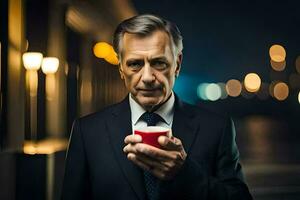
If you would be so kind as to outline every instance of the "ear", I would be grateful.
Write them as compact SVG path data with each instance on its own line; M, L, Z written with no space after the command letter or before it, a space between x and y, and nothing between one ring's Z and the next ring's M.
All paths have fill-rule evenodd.
M120 75L120 78L124 80L124 73L120 62L118 66L118 67Z
M175 73L175 77L178 77L179 75L179 74L181 67L183 56L183 54L181 53L179 53L176 60L176 66Z

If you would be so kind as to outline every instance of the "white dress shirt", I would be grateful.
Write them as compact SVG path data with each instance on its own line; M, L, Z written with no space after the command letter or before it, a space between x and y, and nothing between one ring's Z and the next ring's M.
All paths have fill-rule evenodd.
M157 126L161 126L163 127L170 128L171 129L173 121L174 112L174 108L175 98L173 93L172 91L171 97L160 107L154 112L158 114L166 121L164 122L158 122ZM141 115L145 112L146 112L146 110L134 100L130 93L129 98L129 102L131 111L131 115L132 129L134 134L134 130L137 129L142 128L147 126L147 123L144 121L140 120Z

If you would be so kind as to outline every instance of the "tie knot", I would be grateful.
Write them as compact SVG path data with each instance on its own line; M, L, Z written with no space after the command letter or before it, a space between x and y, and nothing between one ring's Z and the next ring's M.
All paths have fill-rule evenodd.
M154 126L159 122L163 122L165 121L161 116L156 113L152 112L146 112L139 118L142 120L146 122L147 124L147 126Z

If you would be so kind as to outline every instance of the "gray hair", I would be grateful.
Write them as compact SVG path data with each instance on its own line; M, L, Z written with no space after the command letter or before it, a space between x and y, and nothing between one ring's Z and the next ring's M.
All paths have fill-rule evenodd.
M174 57L181 53L183 48L182 37L180 32L178 28L175 24L155 15L147 14L138 15L123 21L117 27L114 33L113 41L113 45L114 49L118 55L119 59L121 59L122 49L122 45L121 47L123 37L125 33L136 34L142 37L145 37L150 35L154 32L158 30L164 31L168 34L172 44Z

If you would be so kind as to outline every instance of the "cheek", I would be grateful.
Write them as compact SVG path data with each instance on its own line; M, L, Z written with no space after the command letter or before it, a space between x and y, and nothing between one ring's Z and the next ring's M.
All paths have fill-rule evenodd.
M174 79L175 79L172 75L171 73L163 73L165 74L161 74L157 76L157 78L158 82L162 85L164 90L166 90L166 92L169 90L171 90L174 84Z
M138 83L139 79L139 75L137 74L127 74L125 77L125 83L128 89L129 88L134 88Z

